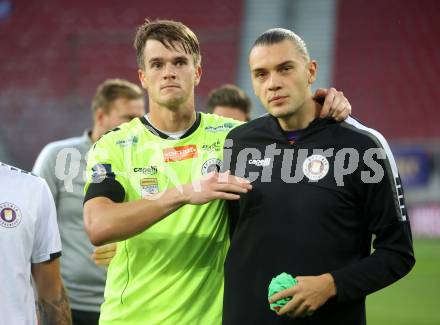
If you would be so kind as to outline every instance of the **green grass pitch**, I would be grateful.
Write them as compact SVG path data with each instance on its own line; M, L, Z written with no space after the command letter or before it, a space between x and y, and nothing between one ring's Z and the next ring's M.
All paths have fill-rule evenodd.
M414 239L414 245L416 260L416 264L410 273L405 277L396 283L367 297L367 325L440 325L440 239Z

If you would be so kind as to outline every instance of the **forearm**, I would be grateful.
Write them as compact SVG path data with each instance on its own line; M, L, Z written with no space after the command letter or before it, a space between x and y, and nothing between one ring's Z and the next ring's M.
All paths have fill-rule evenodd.
M337 295L337 291L335 283L333 276L329 273L325 273L317 277L321 279L322 283L322 293L324 296L326 300L327 300Z
M387 226L383 231L383 233L376 237L375 244L375 250L373 254L362 259L358 262L341 269L331 272L336 284L338 300L344 301L362 298L371 293L381 289L391 284L401 278L409 272L414 264L415 260L413 254L411 238L408 233L409 229L402 224L395 224Z
M170 189L156 195L152 195L150 198L129 202L119 203L115 203L105 198L97 198L90 200L94 202L87 201L84 206L84 217L85 227L91 241L95 245L102 245L106 243L124 240L140 233L147 229L173 212L188 202L187 197L182 192L177 189Z
M68 298L64 287L61 288L59 295L51 298L39 297L37 304L37 317L40 325L70 325L72 321L71 320L71 314L68 301Z

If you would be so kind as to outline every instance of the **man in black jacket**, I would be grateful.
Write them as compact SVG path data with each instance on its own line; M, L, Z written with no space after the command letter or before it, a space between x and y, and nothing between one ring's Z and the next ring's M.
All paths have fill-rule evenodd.
M402 278L415 264L410 227L404 201L400 180L394 159L386 141L380 133L365 126L351 117L340 123L327 119L318 118L321 106L312 99L311 85L316 79L317 63L311 60L303 40L291 31L283 29L271 29L261 35L251 49L249 60L254 90L269 114L231 130L225 143L225 164L230 160L231 173L252 180L253 189L231 205L230 219L235 228L225 266L224 324L366 324L365 296ZM267 298L267 289L272 277L286 271L296 277L298 284L269 298L272 302L285 297L294 297L277 313L270 310ZM373 253L370 245L374 234Z

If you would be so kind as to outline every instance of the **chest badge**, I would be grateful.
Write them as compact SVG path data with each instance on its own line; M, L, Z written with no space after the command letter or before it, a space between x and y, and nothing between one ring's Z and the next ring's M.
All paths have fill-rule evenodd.
M317 181L325 177L329 170L329 163L326 157L319 155L313 155L306 158L303 164L303 172L306 177L311 181Z
M211 172L220 172L221 168L222 168L223 164L221 160L216 158L211 158L203 163L201 170L201 174L204 175L205 175Z
M157 178L143 178L140 180L141 192L141 197L144 198L159 193L159 187Z
M20 224L22 217L20 209L14 204L7 202L5 202L0 204L0 226L7 228L12 228L17 226Z

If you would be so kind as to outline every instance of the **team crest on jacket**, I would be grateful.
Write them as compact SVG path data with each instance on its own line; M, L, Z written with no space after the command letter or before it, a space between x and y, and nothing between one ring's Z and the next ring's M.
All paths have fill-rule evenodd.
M325 177L329 170L329 163L326 157L325 157L321 155L313 155L306 158L303 164L303 172L306 177L311 181L317 181Z
M205 175L211 172L215 172L214 171L218 172L220 171L223 164L221 160L216 158L212 158L204 162L203 166L202 164L201 173L203 175Z
M7 228L12 228L17 226L20 224L22 217L20 209L14 204L7 202L5 202L0 204L0 226Z

